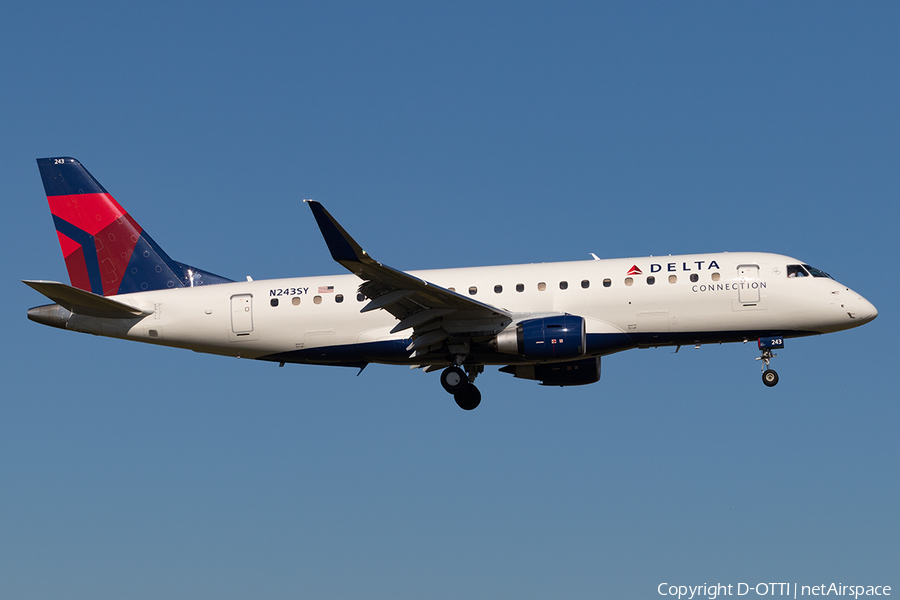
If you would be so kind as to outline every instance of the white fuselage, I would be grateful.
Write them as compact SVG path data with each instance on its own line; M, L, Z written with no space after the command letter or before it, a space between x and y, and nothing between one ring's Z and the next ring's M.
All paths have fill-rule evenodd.
M878 311L860 295L828 277L788 277L787 267L802 261L773 253L727 253L462 268L411 272L412 275L512 313L516 322L538 316L567 313L584 317L588 339L587 356L597 356L634 347L740 341L767 335L790 337L826 333L854 327L874 319ZM383 309L360 313L367 300L356 293L361 279L350 274L239 282L118 295L115 299L152 314L126 321L73 315L66 328L216 354L290 362L333 364L359 364L369 362L416 364L406 349L411 330L390 333L398 321ZM478 360L483 364L516 364L517 357L491 352L485 347Z

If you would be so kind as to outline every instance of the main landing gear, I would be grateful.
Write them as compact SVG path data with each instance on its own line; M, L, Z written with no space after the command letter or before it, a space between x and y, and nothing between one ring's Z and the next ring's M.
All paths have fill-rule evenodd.
M776 356L772 350L775 348L783 348L784 342L781 336L772 337L759 338L758 345L761 352L761 356L755 359L761 361L762 377L763 383L768 387L773 387L778 383L779 379L777 372L769 367L770 360Z
M481 401L481 393L473 383L478 374L484 370L482 365L467 366L465 371L459 365L453 365L444 370L441 376L441 383L444 389L453 396L458 406L464 410L472 410L478 407Z

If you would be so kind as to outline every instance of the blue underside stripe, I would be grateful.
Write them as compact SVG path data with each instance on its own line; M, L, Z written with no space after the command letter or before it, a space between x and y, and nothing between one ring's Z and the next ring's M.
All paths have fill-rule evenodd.
M291 351L260 357L259 360L278 362L358 367L371 363L406 364L428 364L428 357L412 360L407 349L410 340L387 341L329 346ZM754 331L655 333L625 334L587 334L587 355L607 355L643 346L665 346L740 342L744 339L755 340L760 337L779 335L786 337L802 337L818 334L810 331L782 331L762 330ZM520 357L493 352L481 353L474 349L469 358L473 363L492 364L519 363L523 362Z

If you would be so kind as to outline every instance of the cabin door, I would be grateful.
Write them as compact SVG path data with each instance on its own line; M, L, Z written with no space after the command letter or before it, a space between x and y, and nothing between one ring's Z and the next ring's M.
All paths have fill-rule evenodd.
M753 304L760 302L759 279L759 269L758 265L738 265L738 271L739 293L739 302L743 304Z
M238 336L249 336L253 329L252 298L251 294L236 295L231 297L232 332Z

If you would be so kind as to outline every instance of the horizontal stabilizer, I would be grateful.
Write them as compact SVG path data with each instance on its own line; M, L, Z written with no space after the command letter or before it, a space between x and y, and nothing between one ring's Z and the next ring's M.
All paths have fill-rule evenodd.
M151 314L153 311L145 311L121 302L58 282L42 281L22 281L27 285L74 314L105 318L131 319Z

